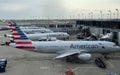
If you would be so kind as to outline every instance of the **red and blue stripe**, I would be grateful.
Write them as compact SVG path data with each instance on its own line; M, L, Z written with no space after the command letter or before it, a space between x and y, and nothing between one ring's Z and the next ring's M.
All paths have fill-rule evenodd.
M31 40L29 40L29 39L25 34L19 27L15 22L11 23L9 21L10 31L12 32L13 40L14 38L16 48L25 49L35 49L35 46L33 46Z

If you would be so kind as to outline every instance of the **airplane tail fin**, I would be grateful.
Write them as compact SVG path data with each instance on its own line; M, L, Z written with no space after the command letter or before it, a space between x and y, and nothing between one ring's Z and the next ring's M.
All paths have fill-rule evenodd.
M10 30L12 34L14 42L15 42L15 46L16 48L25 49L35 49L35 48L32 44L32 42L25 34L15 22L8 22L9 24Z

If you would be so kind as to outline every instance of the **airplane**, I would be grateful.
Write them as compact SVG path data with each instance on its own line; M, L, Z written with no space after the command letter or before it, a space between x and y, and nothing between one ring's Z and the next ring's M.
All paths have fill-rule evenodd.
M53 59L59 59L66 58L66 60L71 60L71 58L74 58L74 60L72 59L73 62L77 57L78 60L87 61L91 59L92 57L92 53L107 54L115 52L119 52L120 51L120 47L115 44L116 43L105 41L41 41L43 42L35 41L31 41L24 33L17 25L15 22L9 22L9 25L14 27L17 28L13 30L12 35L15 36L19 36L14 38L15 43L10 43L9 45L13 47L26 50L31 51L37 52L48 53L56 53L60 55L58 55Z
M102 37L99 38L99 40L103 40L110 41L112 40L113 34L111 33L107 33L107 34L102 36Z
M40 28L45 29L44 27L40 27L34 26L20 26L21 29L40 29L38 28L42 29Z
M39 40L43 39L43 37L47 39L50 39L48 38L53 39L53 38L60 39L65 39L63 40L69 39L69 35L70 36L68 33L64 32L54 32L50 33L40 33L32 34L28 34L24 33L28 38L35 41L35 40ZM9 34L4 34L5 37L13 38L17 36L13 36ZM10 31L14 30L15 28L14 27L10 27Z
M52 33L53 31L49 29L42 27L28 26L30 27L26 26L28 27L22 27L24 26L21 27L20 25L21 30L24 31L24 32L30 34L28 33L33 33L37 32L42 33Z
M29 39L34 40L40 40L44 37L45 38L52 38L61 39L65 39L63 40L69 39L69 34L68 34L64 32L54 32L52 33L43 33L29 34L25 34ZM16 37L9 34L4 34L5 37L13 38Z
M0 30L9 30L9 27L7 26L0 26Z
M23 29L22 27L22 31L25 31L23 32L30 34L28 33L33 33L37 32L42 33L52 33L53 31L49 29L44 28L38 29Z

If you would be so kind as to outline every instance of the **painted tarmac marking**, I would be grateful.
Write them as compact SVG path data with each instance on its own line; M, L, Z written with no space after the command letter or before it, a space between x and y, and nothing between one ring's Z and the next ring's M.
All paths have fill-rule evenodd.
M40 69L49 69L51 67L40 67Z
M83 75L87 72L89 72L87 71L91 68L88 68L84 70L81 75Z
M116 60L109 60L113 63L115 63L115 62L119 63L120 61Z
M109 65L113 68L115 68L113 64L109 61L107 61Z
M98 68L96 67L77 67L73 69L76 70L77 70L81 68L85 68L89 69L94 68Z
M58 67L62 67L64 65L59 64L54 66Z

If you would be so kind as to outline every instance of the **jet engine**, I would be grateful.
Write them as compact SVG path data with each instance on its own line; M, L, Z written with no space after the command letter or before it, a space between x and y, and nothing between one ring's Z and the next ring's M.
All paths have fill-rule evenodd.
M87 53L83 53L79 55L78 54L78 58L81 60L85 60L84 61L90 60L92 56L90 55L92 54Z

